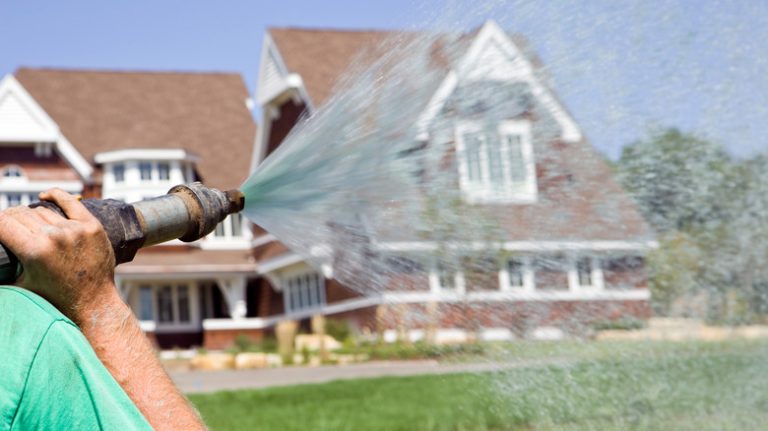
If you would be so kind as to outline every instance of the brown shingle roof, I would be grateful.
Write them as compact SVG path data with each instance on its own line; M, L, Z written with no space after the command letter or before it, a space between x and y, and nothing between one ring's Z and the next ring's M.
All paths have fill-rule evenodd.
M365 56L366 50L369 54L382 44L394 32L386 31L354 31L286 28L269 28L269 33L279 50L286 67L291 72L300 74L314 106L321 106L331 95L335 84L342 74L351 66L353 61Z
M239 74L225 73L126 72L20 68L15 75L19 81L59 126L66 137L91 164L96 153L130 148L183 149L200 156L198 171L207 185L222 188L238 187L248 175L255 134L255 124L245 104L248 92Z
M403 41L413 40L420 33L414 32L375 30L346 30L295 28L269 28L268 32L278 49L288 71L299 74L310 97L315 106L319 106L326 102L334 93L334 88L340 78L349 70L364 67L369 63L385 54L390 47L386 42L391 38L401 38L393 43L401 46ZM435 38L431 52L433 64L441 69L449 66L444 45L449 38ZM526 38L518 34L510 34L511 39L529 59L536 68L541 69L542 63L536 52L532 50ZM479 27L455 38L455 42L463 45L450 49L461 53L478 33Z

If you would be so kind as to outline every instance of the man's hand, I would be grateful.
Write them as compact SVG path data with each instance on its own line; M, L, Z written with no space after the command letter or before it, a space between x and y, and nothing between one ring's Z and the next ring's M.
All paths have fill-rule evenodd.
M68 218L63 217L45 208L14 207L0 213L0 241L18 257L25 270L19 285L40 294L76 323L100 360L136 405L154 429L161 431L169 430L204 430L205 426L196 412L174 385L155 356L153 347L144 335L130 309L121 299L114 284L115 259L112 248L100 223L82 204L78 198L57 188L40 194L41 199L53 202L61 208Z
M114 287L114 276L115 258L110 244L101 224L82 204L77 197L56 188L40 194L40 199L53 202L63 210L67 218L45 208L14 207L0 213L0 239L18 258L25 269L18 285L41 295L80 326L103 306L119 298Z

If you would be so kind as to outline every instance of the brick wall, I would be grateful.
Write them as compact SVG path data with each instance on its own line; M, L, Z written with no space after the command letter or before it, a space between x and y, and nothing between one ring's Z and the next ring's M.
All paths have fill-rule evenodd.
M430 304L393 304L383 305L380 314L380 324L385 329L395 329L402 327L409 329L425 329L431 326L442 328L456 328L470 330L480 328L508 328L521 335L534 328L542 326L557 326L567 331L578 330L599 321L614 320L624 317L632 317L645 320L650 317L651 311L648 301L635 300L633 301L551 301L505 302L444 303Z
M248 338L255 343L261 342L264 336L265 329L252 329L248 330L244 329L237 329L235 330L205 330L203 334L203 347L210 350L217 350L229 348L234 345L234 342L237 337L242 335Z

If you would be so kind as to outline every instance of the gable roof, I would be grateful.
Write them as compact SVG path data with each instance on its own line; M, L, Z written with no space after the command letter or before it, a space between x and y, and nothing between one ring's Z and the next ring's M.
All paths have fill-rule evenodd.
M326 102L332 94L335 83L351 65L354 60L366 52L370 53L382 44L386 39L395 33L391 31L372 30L362 31L351 31L319 29L283 28L269 28L268 32L277 47L286 67L289 71L300 75L314 105L319 106Z
M507 239L513 241L635 241L642 243L653 240L653 233L641 216L634 203L615 180L609 168L585 139L574 119L559 100L549 84L542 62L523 36L505 33L495 22L490 21L478 29L453 39L462 45L451 47L448 51L463 53L456 65L460 69L470 67L483 60L480 55L490 42L499 42L494 48L502 48L513 53L512 57L520 58L527 71L529 90L562 128L561 140L539 142L538 154L548 156L537 162L537 176L541 186L539 202L529 205L473 205L477 210L504 232ZM269 33L288 73L299 74L309 95L316 106L322 105L331 97L337 80L343 77L357 59L377 58L377 51L386 46L385 38L400 33L381 31L349 31L282 28L270 29ZM466 70L454 71L437 62L447 76L424 112L436 114L450 96L461 78L457 76ZM392 241L406 241L420 236L406 229L398 232L384 232L382 236ZM430 53L439 57L440 45ZM573 172L577 182L569 180ZM437 46L442 38L435 38ZM555 169L563 170L559 176Z
M387 30L351 30L274 27L268 29L268 33L278 50L288 72L299 74L314 105L319 106L326 102L332 94L337 81L348 71L355 61L369 62L374 60L388 48L384 42L393 37L402 36L408 37L418 36L419 32L411 32ZM530 44L522 34L506 34L531 63L538 72L542 72L542 62L537 53L531 49ZM460 36L457 41L467 44L473 40L483 28L479 27ZM442 46L435 46L433 52L437 64L444 67L448 65L442 55ZM436 44L445 42L437 38Z
M183 149L200 157L196 168L206 185L223 188L235 188L247 178L255 131L255 124L245 104L248 92L239 74L226 73L126 72L20 68L15 75L17 79L58 125L62 133L89 162L94 163L94 156L99 153L123 149Z

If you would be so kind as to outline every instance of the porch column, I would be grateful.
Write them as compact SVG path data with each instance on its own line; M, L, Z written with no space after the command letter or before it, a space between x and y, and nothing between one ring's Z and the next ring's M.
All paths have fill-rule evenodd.
M234 278L223 278L217 280L217 284L221 290L226 301L231 319L240 319L245 318L247 313L246 290L246 281L245 277L238 277Z

